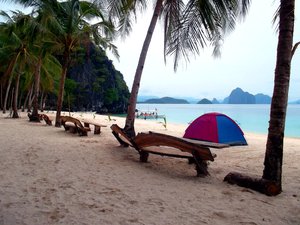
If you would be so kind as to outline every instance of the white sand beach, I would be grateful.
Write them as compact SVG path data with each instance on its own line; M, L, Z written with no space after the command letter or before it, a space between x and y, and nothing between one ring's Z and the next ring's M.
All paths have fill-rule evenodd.
M245 133L249 146L233 147L213 151L218 156L209 166L210 176L204 178L196 177L194 165L187 164L188 160L150 155L148 164L139 162L139 156L134 149L120 147L110 130L110 125L116 122L119 126L124 127L124 118L111 117L116 121L109 121L107 116L96 115L95 120L107 125L99 136L89 132L87 137L80 137L53 126L48 126L44 123L29 123L26 113L22 113L20 119L12 119L1 113L0 124L0 225L42 225L46 224L103 225L181 225L200 224L223 225L229 224L256 225L300 225L300 139L292 138L285 138L284 149L283 182L283 192L275 197L269 197L254 191L223 182L223 178L230 172L234 171L256 176L262 176L265 148L267 137L263 135ZM186 127L182 125L168 124L166 129L156 121L136 120L135 126L138 132L151 130L178 136L182 136ZM91 114L76 114L80 116L93 118ZM54 117L54 113L47 114Z

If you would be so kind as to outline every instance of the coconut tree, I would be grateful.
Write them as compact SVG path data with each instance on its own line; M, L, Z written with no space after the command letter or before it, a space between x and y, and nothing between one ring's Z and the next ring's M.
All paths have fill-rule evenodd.
M288 100L289 82L290 78L291 64L293 41L295 0L281 0L280 9L279 35L278 39L277 54L277 58L275 71L274 88L271 106L269 129L265 161L264 163L265 167L263 175L263 179L275 181L281 192L282 161L283 149L283 145L285 122Z
M47 27L49 31L49 40L51 40L57 55L61 55L62 69L59 86L59 90L57 102L57 109L55 126L60 127L60 116L63 102L65 81L68 68L70 66L72 54L77 48L88 41L92 40L98 45L99 45L105 49L111 50L114 55L118 58L116 47L111 43L114 36L114 27L110 21L106 20L104 15L98 6L92 2L87 1L71 0L63 1L51 0L15 0L14 2L23 4L25 6L31 6L39 10L45 14L53 16L48 21ZM98 21L92 25L90 21L95 18Z
M1 10L0 14L8 21L5 23L1 23L3 33L1 35L6 36L6 41L4 45L0 49L0 53L3 57L3 60L7 60L8 64L3 77L4 81L8 79L8 83L4 102L3 111L5 113L8 96L13 79L15 79L15 87L14 89L15 93L14 97L13 116L14 118L18 118L17 107L17 100L19 89L19 84L20 76L25 73L25 70L28 71L30 67L29 65L32 65L35 57L30 50L28 37L26 33L26 28L28 24L28 20L30 16L26 15L19 11L13 11L11 16Z
M113 26L109 22L105 21L104 17L98 9L96 5L92 3L87 2L83 2L73 0L68 2L60 3L58 9L57 13L57 18L62 29L57 33L57 42L62 44L63 50L64 48L63 55L62 75L61 77L58 98L57 107L56 122L56 126L60 126L60 113L62 108L63 98L63 93L67 70L71 62L71 53L76 50L77 47L89 40L93 38L95 42L103 47L112 49L115 54L116 52L116 48L110 42L114 32ZM89 24L85 19L96 18L101 21L93 25Z
M7 77L11 74L8 81L7 92L5 99L5 106L7 102L7 98L14 75L18 83L21 74L26 75L26 80L34 83L33 100L33 112L30 117L30 121L39 121L38 112L38 97L40 82L40 75L42 70L43 75L54 76L54 73L60 72L60 65L58 61L51 53L51 46L46 41L45 37L47 37L47 30L43 24L43 20L47 20L46 16L32 17L33 14L25 15L17 11L12 13L12 17L5 12L0 12L8 22L1 24L2 32L2 37L6 35L6 40L2 39L3 43L5 42L0 50L0 52L3 56L3 59L7 58L9 62L4 77ZM14 104L14 112L13 117L17 117L17 108ZM16 93L14 96L14 102L16 101L18 88L15 88ZM34 74L34 79L29 78ZM5 112L6 107L2 108ZM17 73L13 73L15 70Z
M227 1L223 0L190 0L185 6L184 1L178 0L156 0L154 10L141 51L135 74L130 96L126 120L124 130L131 137L135 136L134 124L137 99L141 78L152 36L154 32L156 24L160 16L164 22L165 54L175 54L174 68L176 69L178 60L181 52L185 57L187 51L198 52L199 47L205 47L207 42L215 46L215 53L217 53L220 41L227 30L232 30L235 25L235 21L246 14L249 3L249 0L238 1L234 0ZM113 15L119 17L121 22L121 30L129 31L123 27L130 27L131 24L129 15L133 13L135 15L136 9L139 7L143 9L146 4L144 1L118 1L112 0L108 2Z
M53 1L52 7L47 10L51 10L56 20L56 24L53 23L53 27L51 30L53 40L57 45L57 49L62 49L62 69L57 104L57 110L55 126L60 126L60 117L63 101L65 80L68 68L70 66L72 53L82 44L88 40L93 39L98 44L105 48L110 48L116 54L116 47L110 43L112 37L114 32L113 27L109 22L105 21L104 17L95 4L88 2L73 0L72 1L60 2ZM95 18L101 21L92 25L87 21L92 18Z
M61 73L61 67L57 59L53 56L55 45L51 41L47 41L51 38L51 34L47 25L54 19L50 11L44 9L50 6L46 4L41 8L40 7L37 11L33 10L32 15L37 14L37 16L32 18L28 27L27 33L30 38L30 46L32 50L37 55L36 59L34 73L34 77L33 106L33 110L30 116L30 121L39 122L40 120L38 113L39 106L38 101L41 83L41 74L52 77L55 76L55 73Z
M230 173L225 178L226 181L237 184L241 186L248 187L268 195L278 195L282 190L282 171L283 147L285 123L288 99L289 83L290 79L291 61L294 52L293 43L294 21L295 0L280 0L279 17L279 32L277 50L277 57L275 71L274 86L270 113L270 117L264 164L264 171L261 179L257 179L237 173Z

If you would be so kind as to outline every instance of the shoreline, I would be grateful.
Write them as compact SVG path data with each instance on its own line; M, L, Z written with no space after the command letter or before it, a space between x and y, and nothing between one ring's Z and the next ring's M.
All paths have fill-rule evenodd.
M119 114L113 115L115 114L102 115L104 114L98 114L91 112L69 112L63 111L62 110L61 115L69 115L74 116L79 118L81 117L85 117L89 119L92 119L101 118L101 120L108 121L109 123L109 117L113 119L117 119L117 121L124 120L125 120L126 116L120 116ZM162 123L162 119L147 119L135 118L135 121L139 121L143 124L152 123L158 125L157 127L161 126L163 127ZM176 127L182 131L183 136L185 129L190 125L188 124L173 122L168 122L167 120L167 127L170 126L173 128ZM247 131L243 131L243 132L246 138L249 135L259 136L263 136L265 137L265 141L267 141L267 137L268 133L253 132ZM46 111L42 112L48 115L54 120L55 120L56 111L48 110L44 110ZM300 140L300 137L290 136L285 136L284 139L287 139L285 138L291 139ZM24 117L28 118L27 116L27 112L19 112L20 118ZM10 113L5 114L1 113L0 119L2 117L10 118L8 114Z
M195 225L204 224L217 225L246 224L273 225L300 224L300 179L299 175L300 139L285 138L283 170L283 192L275 197L269 197L253 191L223 182L223 178L230 172L236 171L253 176L262 176L266 136L257 134L246 134L249 146L238 146L220 150L211 149L218 156L209 166L210 176L202 178L195 176L196 172L193 165L188 164L186 160L151 155L148 163L140 163L138 153L133 148L121 148L111 132L110 125L116 122L120 127L124 126L125 119L112 116L110 122L107 116L95 115L96 120L107 125L98 136L90 132L85 138L66 132L62 129L42 123L29 123L27 113L22 113L20 119L10 119L0 116L0 156L0 225L20 224L25 225L55 224L96 225L100 224L141 225ZM186 126L169 124L166 129L160 124L142 120L136 120L135 125L137 133L151 130L181 137ZM92 114L75 114L92 118ZM53 116L56 114L47 112L47 115Z
M267 135L269 134L265 133L255 132L247 131L243 131L243 132L246 136L247 134L250 135L258 135L265 136L267 141ZM171 122L167 122L167 126L170 125L180 126L185 127L185 130L189 125L188 123L187 125L183 123ZM136 120L149 121L149 122L158 123L162 122L162 119L147 119L145 120L140 118L136 118ZM284 138L295 139L299 139L300 141L300 135L299 137L291 136L285 136ZM115 117L122 118L124 119L125 117L120 116L116 116L112 114L111 117ZM107 115L103 115L101 116L105 116ZM98 114L96 115L101 115L99 114Z
M149 109L158 108L158 113L167 115L167 121L171 121L171 122L187 124L195 119L201 115L205 113L212 112L218 112L223 113L229 116L241 127L244 132L251 132L255 133L268 134L268 122L270 118L269 105L261 104L218 104L206 105L196 104L192 105L188 104L188 105L171 104L167 105L161 104L148 104L146 105L137 105L137 109L142 109L151 108ZM291 137L300 138L299 128L300 124L297 116L300 112L300 106L295 104L290 107L287 112L286 122L285 127L285 137Z

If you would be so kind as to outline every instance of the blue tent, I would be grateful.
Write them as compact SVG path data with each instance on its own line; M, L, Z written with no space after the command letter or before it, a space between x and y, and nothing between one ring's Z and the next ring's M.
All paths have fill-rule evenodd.
M192 122L186 130L184 137L187 138L213 142L218 143L223 143L231 145L248 145L244 137L244 133L243 132L236 122L226 115L219 113L208 113L199 117Z

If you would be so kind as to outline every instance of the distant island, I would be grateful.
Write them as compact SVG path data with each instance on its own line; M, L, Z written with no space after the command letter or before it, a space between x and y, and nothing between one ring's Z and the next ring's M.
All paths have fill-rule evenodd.
M189 102L188 101L183 99L179 99L168 97L164 97L162 98L154 98L146 100L142 102L138 102L142 104L144 103L151 104L189 104Z
M201 100L196 104L212 104L212 101L209 100L205 98Z
M249 93L244 91L240 88L235 88L231 93L228 98L225 99L229 102L225 102L223 103L234 104L270 104L271 102L271 97L260 93L255 95Z
M211 100L204 98L198 100L194 97L186 97L187 100L179 98L165 97L161 98L154 96L139 96L138 99L138 103L157 104L191 104L189 103L196 104L270 104L271 102L271 97L267 95L260 93L254 95L248 92L242 90L242 89L238 87L231 91L230 95L222 100L216 100L218 99L214 98ZM290 102L290 104L300 104L300 100L295 100L297 101Z

